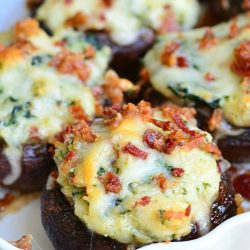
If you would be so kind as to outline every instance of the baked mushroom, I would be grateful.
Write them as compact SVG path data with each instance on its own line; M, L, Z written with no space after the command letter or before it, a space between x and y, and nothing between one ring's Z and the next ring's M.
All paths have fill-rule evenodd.
M113 52L113 59L110 65L122 76L134 78L140 65L140 59L153 44L155 37L155 33L163 33L175 30L192 28L195 25L199 16L199 5L197 0L183 0L175 1L171 0L155 1L144 0L142 1L112 0L78 1L80 0L68 1L64 1L44 0L38 8L37 1L30 0L30 3L37 19L49 30L53 32L67 28L75 28L87 32L98 40L111 47Z
M52 38L43 31L35 20L28 19L17 23L15 28L8 33L3 35L1 40L4 45L0 45L0 104L1 108L0 115L0 183L5 186L13 187L21 191L32 191L41 189L45 182L49 173L54 166L53 155L54 147L51 139L62 130L65 125L75 120L92 119L96 113L96 102L93 90L97 85L103 83L110 55L108 48L95 48L84 40L82 34L76 32L64 33Z
M146 102L142 101L136 106L132 104L125 105L121 108L114 107L106 109L105 117L90 124L81 122L80 130L78 123L72 125L65 132L62 140L56 143L55 159L57 164L59 173L58 177L53 172L43 192L41 200L42 220L45 229L56 249L87 249L90 245L95 249L126 249L127 245L139 246L156 242L191 239L205 234L226 219L235 214L234 194L229 181L224 178L226 169L217 146L213 143L211 135L197 128L193 116L195 110L169 105L154 109ZM58 184L54 183L56 177Z
M249 78L250 74L249 60L250 42L249 16L246 14L238 17L225 24L221 24L212 28L202 28L183 33L174 33L170 35L160 37L158 42L144 59L148 80L156 90L166 97L179 103L192 105L195 104L201 111L202 115L208 122L207 126L212 132L216 131L216 137L224 155L230 160L235 161L248 161L250 146L249 142L250 110Z

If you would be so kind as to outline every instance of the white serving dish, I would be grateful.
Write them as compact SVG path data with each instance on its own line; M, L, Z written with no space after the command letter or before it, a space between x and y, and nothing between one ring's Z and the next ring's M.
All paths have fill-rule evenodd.
M238 250L236 249L245 250L250 250L249 238L250 226L250 212L249 212L230 219L205 236L199 239L187 242L169 243L168 244L164 243L154 244L141 248L141 250ZM6 242L1 239L2 238L8 241L18 239L25 235L33 235L33 250L54 250L42 227L40 215L40 202L38 198L30 203L18 211L0 219L0 250L14 250L18 249L11 246ZM25 7L25 0L9 0L0 2L0 31L4 31L11 27L16 21L27 16L27 11Z

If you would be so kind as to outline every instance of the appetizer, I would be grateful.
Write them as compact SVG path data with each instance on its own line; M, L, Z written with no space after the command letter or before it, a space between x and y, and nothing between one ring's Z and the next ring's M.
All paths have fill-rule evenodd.
M56 249L86 249L91 246L95 249L125 249L129 245L139 246L156 242L193 239L205 234L222 222L235 214L234 194L230 182L226 176L227 165L221 157L220 151L213 142L210 134L197 128L194 117L195 111L191 108L182 108L169 104L162 107L153 109L149 103L142 101L136 106L130 103L122 107L114 106L106 109L104 118L96 120L92 124L82 121L69 126L56 144L55 160L58 167L58 173L52 173L42 193L41 204L43 226Z
M75 28L89 33L97 39L111 47L114 55L111 65L117 72L123 75L132 77L139 66L139 58L152 46L155 37L155 33L164 33L182 29L188 29L194 26L198 20L200 7L197 0L180 0L176 1L172 0L129 0L94 0L88 1L74 0L70 1L56 0L49 0L41 1L41 6L37 8L37 1L32 0L28 2L33 8L36 18L51 32L55 32L67 28Z
M0 116L0 183L5 186L9 186L22 191L40 190L50 171L54 167L52 137L61 131L65 125L79 119L92 119L96 113L96 102L92 88L97 85L103 83L110 55L110 50L104 47L99 49L95 48L85 41L82 33L73 32L60 34L60 36L51 38L41 29L35 20L27 19L16 24L15 28L6 34L2 34L0 39L4 45L0 45L0 103L1 107Z
M217 138L221 149L225 158L234 161L247 161L250 159L249 155L250 145L249 131L250 123L250 94L249 90L250 84L250 69L249 65L250 49L250 28L249 30L250 19L248 14L238 17L227 23L216 26L212 28L202 28L183 33L175 33L159 37L157 43L154 47L146 56L144 60L148 79L155 89L168 98L178 102L195 103L200 110L202 115L209 119L208 126L211 131L217 130ZM205 110L210 108L208 114ZM202 106L207 107L202 109ZM214 110L213 114L210 113Z

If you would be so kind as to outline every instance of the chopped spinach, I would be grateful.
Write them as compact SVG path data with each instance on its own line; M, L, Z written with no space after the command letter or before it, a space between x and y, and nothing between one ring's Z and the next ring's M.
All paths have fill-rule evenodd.
M99 177L103 175L107 172L103 167L100 167L98 171L97 170L97 174Z
M115 206L117 206L121 204L122 200L123 199L116 199L115 202Z
M211 187L211 184L206 182L202 183L202 184L204 188L204 189L208 189L206 188Z
M157 159L156 162L156 166L165 168L167 171L172 172L173 171L173 167L169 165L161 159Z

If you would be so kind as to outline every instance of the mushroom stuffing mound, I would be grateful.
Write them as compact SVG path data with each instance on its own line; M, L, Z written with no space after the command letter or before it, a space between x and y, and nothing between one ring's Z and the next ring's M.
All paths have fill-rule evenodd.
M73 32L63 33L55 37L50 37L39 27L38 22L32 19L26 19L16 24L15 28L1 35L0 39L3 45L0 45L0 103L1 107L0 114L0 136L1 140L0 167L0 183L6 186L10 186L22 191L28 191L39 190L46 181L50 169L54 166L52 138L63 129L65 125L79 119L92 119L96 113L96 99L92 90L97 85L103 83L111 51L105 47L98 50L84 40L81 33Z
M250 148L249 137L250 117L249 78L250 74L249 61L249 46L250 31L249 27L250 21L249 15L245 14L234 19L227 23L213 27L197 29L183 33L174 33L170 35L159 37L158 43L154 47L146 56L144 60L150 81L154 88L166 97L175 101L185 103L195 103L198 109L205 107L209 111L205 118L207 122L211 118L209 126L211 131L217 130L217 139L221 139L218 144L222 151L224 156L229 160L240 162L249 160L249 156L248 152Z
M195 110L187 108L180 108L171 104L158 108L152 108L149 103L142 101L136 106L132 104L107 108L103 118L96 120L91 124L83 121L73 124L66 129L56 144L55 160L58 167L58 176L53 172L42 194L42 216L43 224L56 249L67 249L67 245L73 242L75 249L83 249L89 246L91 241L94 245L94 249L125 249L126 244L138 246L155 242L192 239L205 234L226 219L234 215L235 211L234 195L230 183L226 177L224 163L219 150L212 140L211 135L197 128L194 116ZM52 182L57 178L57 184Z

